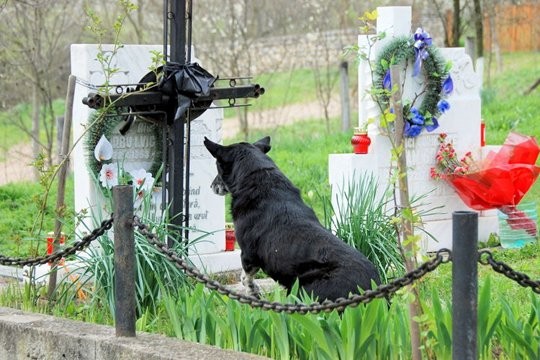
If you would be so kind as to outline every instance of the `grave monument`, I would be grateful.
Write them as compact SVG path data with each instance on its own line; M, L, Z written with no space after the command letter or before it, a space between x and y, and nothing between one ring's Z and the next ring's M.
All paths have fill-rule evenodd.
M225 211L224 198L216 195L212 192L210 185L215 175L215 165L214 160L204 147L202 142L205 135L213 141L220 142L223 110L218 108L211 108L190 123L191 129L190 175L189 188L190 228L189 237L190 241L200 238L190 250L190 258L194 264L211 272L240 269L239 251L225 252ZM151 169L160 145L159 135L154 133L160 129L144 121L136 120L124 136L119 132L120 124L113 129L109 140L113 147L113 158L120 162L126 171L144 168L147 172ZM75 92L73 115L73 137L75 141L82 138L88 129L88 118L92 110L81 101L88 94L90 86L103 84L105 79L101 65L96 59L99 50L97 45L75 44L71 48L71 70L78 80ZM151 63L151 51L162 51L164 46L142 45L124 45L114 57L112 67L120 69L110 80L110 84L137 84L148 71ZM84 141L78 141L73 151L75 186L75 211L89 210L88 214L103 207L103 198L88 168L88 149L85 149ZM102 45L103 52L113 51L112 45ZM93 229L91 223L87 223L87 227Z
M439 144L437 139L440 133L445 133L453 140L456 151L461 154L471 150L474 159L479 160L489 151L488 147L481 145L481 101L480 96L481 74L475 72L472 61L463 48L441 48L440 52L443 58L452 62L451 76L454 83L454 92L447 98L452 107L439 117L439 128L431 132L424 131L418 136L405 139L407 158L410 197L428 196L422 201L429 204L429 208L439 208L431 215L423 218L425 233L416 230L415 233L422 236L421 247L424 253L452 247L452 212L463 210L470 210L460 199L454 190L444 182L431 179L430 168L435 166L435 157ZM346 202L344 189L359 176L371 174L377 177L380 185L379 189L385 189L388 184L391 154L391 147L389 139L381 133L378 122L368 124L368 134L372 142L367 154L330 154L329 159L329 180L332 187L332 200L335 209ZM398 36L410 36L417 27L411 28L411 7L378 7L377 32L386 32L386 38L375 43L370 52L370 61L374 61L377 53L387 42ZM370 118L377 118L380 114L379 108L367 92L372 86L371 70L367 61L361 61L359 65L359 126L364 126ZM496 209L479 212L479 240L483 241L498 230ZM408 71L404 83L403 99L412 99L422 83L423 76L412 77L412 71ZM358 41L360 48L366 49L369 45L368 35L360 35ZM433 238L425 234L430 233Z

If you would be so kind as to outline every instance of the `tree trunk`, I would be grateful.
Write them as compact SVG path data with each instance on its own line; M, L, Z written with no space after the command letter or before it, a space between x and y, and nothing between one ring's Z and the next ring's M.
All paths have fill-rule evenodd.
M452 35L452 42L451 46L456 47L460 46L459 45L460 31L460 0L453 0L453 14Z
M479 58L483 57L483 48L484 50L483 43L483 17L481 5L481 0L473 0L474 4L475 27L476 35L476 56Z
M414 245L412 239L414 235L413 222L404 215L405 210L411 210L411 206L409 198L409 191L407 171L407 165L403 131L404 127L404 123L402 105L402 94L399 85L397 91L392 91L391 103L396 115L394 137L394 145L396 149L402 149L398 156L397 163L399 194L399 204L401 208L401 219L399 235L405 244L402 248L407 272L411 272L416 266L415 262ZM411 352L413 360L421 360L421 336L419 323L415 319L421 316L422 310L420 306L418 289L413 285L408 287L415 298L409 304L409 321L411 336ZM393 84L401 84L400 77L400 67L397 65L392 65L390 69L391 73L391 81Z
M249 131L248 114L248 110L247 106L241 106L243 107L238 108L238 112L240 125L240 131L243 137L244 141L248 141L249 139ZM243 105L247 105L248 103L247 99L242 99Z
M40 153L40 144L39 140L40 130L40 109L39 90L36 84L32 88L32 128L31 132L32 144L32 154L33 160L37 159ZM34 165L33 172L33 177L36 182L39 178L39 173L38 169Z
M52 245L52 250L54 253L60 243L60 239L62 235L62 228L66 210L65 201L65 192L66 182L69 166L69 157L70 139L73 109L73 103L76 81L76 77L70 74L68 82L68 87L65 106L65 114L62 118L62 133L60 137L58 155L60 161L58 177L58 189L56 207L56 216L54 228L54 239ZM56 261L52 266L49 280L48 297L52 301L56 288L57 280Z
M498 32L497 23L496 19L491 18L490 23L491 21L492 39L492 52L496 53L495 54L495 57L497 73L499 73L503 70L503 66L501 52L498 37Z

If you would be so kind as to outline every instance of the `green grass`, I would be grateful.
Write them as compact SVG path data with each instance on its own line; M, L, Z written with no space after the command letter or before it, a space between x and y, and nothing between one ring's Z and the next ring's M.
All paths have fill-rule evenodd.
M9 111L5 112L0 112L0 161L5 161L5 151L15 145L30 142L30 136L21 130L20 126L15 126L18 124L30 129L32 112L31 106L27 103L23 103L16 106ZM53 102L54 117L60 116L64 114L64 100L58 99ZM41 140L45 142L45 133L44 129L41 129Z
M506 277L502 274L497 273L488 265L479 264L478 272L479 274L479 286L481 287L489 277L491 284L493 301L501 301L505 299L517 304L529 304L532 289L523 287L516 282ZM490 249L495 260L504 262L509 265L515 270L526 274L532 279L536 281L540 279L540 242L536 242L519 249L510 249L494 248ZM451 277L453 264L451 263L439 267L426 277L423 289L429 291L435 288L440 297L447 300L451 299L452 279ZM522 314L529 310L523 306L520 310Z
M44 191L40 183L22 182L0 186L0 207L3 215L0 219L0 254L10 256L45 255L47 233L54 230L56 197L57 191L56 186L52 186L48 204L43 215L43 223L38 215L40 211L38 198ZM66 186L66 203L69 209L73 209L73 178L69 176ZM63 231L67 234L72 233L74 217L70 216Z
M13 124L17 122L21 119L24 126L30 126L31 122L31 108L29 104L25 103L24 104L20 104L9 111L0 113L0 136L0 149L7 150L11 147L21 142L22 139L30 139L21 129ZM0 161L5 160L3 150L0 154Z
M383 300L376 300L357 307L348 307L341 315L336 312L304 315L294 314L279 314L254 308L198 286L164 290L156 312L147 311L139 315L137 322L137 330L155 332L189 341L212 345L231 350L249 352L277 359L411 359L407 293L395 294L390 305ZM481 271L478 301L478 347L480 359L537 359L540 354L540 298L527 289L512 285L506 278ZM448 359L451 355L451 335L452 329L450 287L439 282L451 268L450 264L443 264L433 273L425 277L420 287L424 290L420 300L426 314L417 320L422 323L423 359ZM31 301L31 294L43 294L44 288L33 289L26 285L23 289L12 287L0 294L0 304L25 310L70 317L82 320L111 325L113 317L108 306L88 306L84 303L64 298L55 303ZM282 303L298 302L298 296L305 303L311 303L310 299L299 295L293 290L293 295L286 297L283 291L277 289L265 295L266 300ZM519 259L524 255L510 252L508 261ZM499 291L501 285L512 288L508 294ZM525 248L538 254L539 246ZM522 296L525 300L519 304L515 299Z
M256 99L249 99L248 103L250 103L249 111L251 112L279 108L287 105L317 101L316 88L316 72L312 69L295 69L295 71L256 75L250 82L254 84L258 84L265 89L265 94ZM352 65L349 68L349 88L354 89L357 85L357 73L356 66ZM332 93L336 94L339 90L338 68L330 70L329 76L334 82ZM237 116L236 109L225 109L225 118ZM323 73L322 78L326 77ZM240 99L238 103L242 103Z
M539 53L516 53L503 56L503 66L504 72L494 75L490 86L485 88L482 95L482 116L486 124L486 139L488 144L502 144L508 132L513 131L529 135L540 137L540 128L538 124L540 117L540 112L538 108L540 104L540 87L528 95L523 94L540 75L540 68L538 64L540 57Z
M539 53L517 53L503 55L503 72L493 75L490 87L486 87L482 93L482 116L486 124L486 140L488 144L498 145L503 143L509 132L513 131L524 134L534 136L540 141L540 113L539 109L540 103L540 87L525 97L524 93L540 75L540 68L538 64L540 57ZM538 211L540 212L540 182L537 181L525 197L524 201L536 201Z

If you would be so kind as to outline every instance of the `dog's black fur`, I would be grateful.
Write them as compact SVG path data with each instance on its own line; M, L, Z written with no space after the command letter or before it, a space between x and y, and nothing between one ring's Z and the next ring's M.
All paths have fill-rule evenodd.
M212 185L215 192L221 195L230 192L232 196L232 203L231 207L237 241L241 250L242 267L247 278L242 279L250 294L258 296L258 290L253 282L253 275L260 269L290 291L297 278L301 287L321 300L327 299L332 300L358 292L358 287L362 289L371 289L371 280L378 284L380 280L375 266L360 252L346 244L321 225L312 209L303 202L299 191L266 154L270 149L270 138L266 137L253 144L243 143L222 146L205 138L204 145L217 161L218 174Z

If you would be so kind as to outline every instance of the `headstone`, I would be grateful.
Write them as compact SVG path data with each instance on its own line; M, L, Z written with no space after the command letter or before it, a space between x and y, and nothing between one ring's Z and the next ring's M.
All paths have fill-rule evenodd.
M190 196L190 240L195 242L189 253L193 262L211 272L240 269L239 251L225 252L225 219L224 198L216 195L212 192L210 185L216 174L215 161L203 146L204 135L216 142L221 142L221 127L223 116L223 109L211 108L190 123L191 129L191 167L189 192ZM120 163L126 171L142 169L149 171L161 146L160 137L156 138L156 127L148 122L136 119L125 136L120 134L118 130L122 125L122 120L112 131L109 140L113 147L113 161ZM89 88L90 84L99 85L105 81L100 63L96 59L99 50L97 45L75 44L71 46L72 74L78 78L75 94L73 114L73 136L76 141L83 137L88 128L88 117L92 110L82 104L82 99L95 89ZM145 45L124 45L114 57L111 66L120 69L110 80L111 84L133 84L139 82L144 75L148 73L151 65L151 51L163 51L163 46ZM78 140L74 149L75 209L78 212L88 208L89 214L103 207L103 197L88 169L87 151L82 140ZM112 52L112 45L101 45L104 52ZM86 227L92 229L92 222L88 221ZM162 129L157 125L158 133Z
M423 218L425 233L416 232L423 236L422 247L423 252L452 247L451 219L453 211L470 210L459 198L453 189L443 181L431 180L430 175L430 168L435 166L435 157L438 147L438 135L443 132L449 134L459 155L471 150L475 159L480 160L487 151L487 147L480 147L481 133L481 102L480 97L481 75L474 71L471 59L462 48L441 48L441 55L453 64L451 75L454 82L454 91L447 99L451 105L451 109L439 117L440 127L431 133L423 131L419 136L405 139L407 158L409 188L411 198L425 196L423 210L434 209L431 215ZM373 123L368 126L368 133L372 142L367 155L349 154L331 154L329 158L329 180L332 187L332 197L334 204L346 202L343 191L347 185L361 174L372 174L378 177L381 189L387 188L390 171L391 145L389 139L379 131L379 124ZM411 29L411 7L383 7L378 9L377 30L386 32L387 37L375 44L371 51L371 61L375 60L378 50L394 37L412 34L417 28ZM369 118L377 118L380 114L379 108L368 93L372 83L368 61L362 61L359 65L359 126L367 123ZM491 233L497 233L496 210L479 212L479 240L485 241ZM410 70L404 80L404 98L412 99L414 94L421 86L423 80L421 76L413 78ZM366 48L368 41L367 35L359 35L359 46Z

